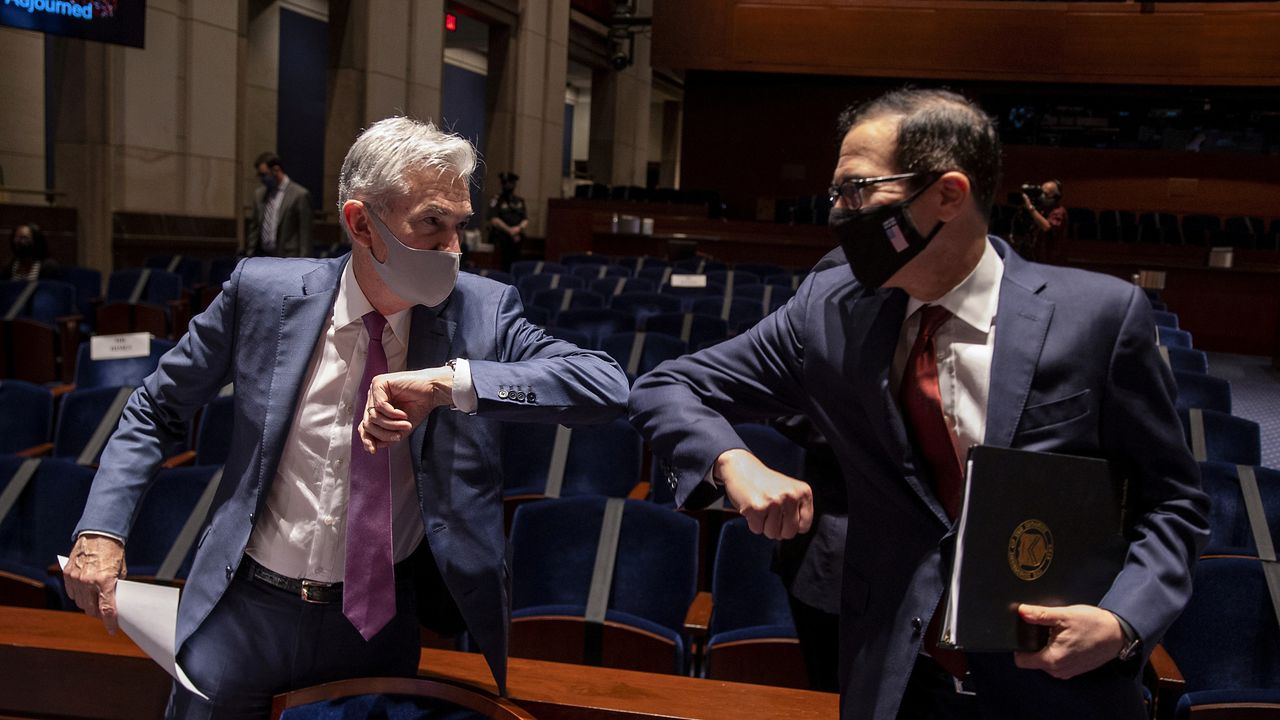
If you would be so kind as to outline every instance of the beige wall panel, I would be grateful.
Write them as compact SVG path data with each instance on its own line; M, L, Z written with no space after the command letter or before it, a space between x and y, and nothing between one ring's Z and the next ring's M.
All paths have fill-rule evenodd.
M185 208L184 212L191 215L225 217L235 215L234 184L236 180L236 163L230 159L189 156L186 161L187 170L184 178Z
M0 77L0 164L4 171L3 185L28 189L45 188L45 171L44 36L40 33L0 28L0 66L7 69ZM37 200L36 196L12 196L9 201L20 202Z
M192 154L234 160L236 147L236 79L237 35L232 31L200 23L192 23L190 56L193 60L189 70L188 85L188 149Z
M167 152L176 152L180 149L177 140L180 104L178 78L175 69L187 59L179 50L179 21L176 16L149 7L147 21L147 47L143 49L127 48L124 52L122 144L129 146Z
M116 196L116 210L128 211L182 214L186 212L184 178L186 162L184 156L175 153L140 147L117 148L116 161L120 163L123 184Z
M406 77L409 36L408 30L409 0L369 0L368 29L368 52L366 68L371 74L376 73L399 78Z
M365 94L365 119L364 126L383 118L404 114L406 106L405 85L403 78L389 77L381 74L367 73L365 80L366 85Z
M278 89L278 71L280 17L278 4L273 4L261 13L249 19L245 74L245 81L248 86L266 88L274 90Z
M235 32L238 28L238 3L230 0L197 0L188 4L189 11L192 19L199 22L208 24Z
M433 87L415 83L408 86L408 96L406 110L407 114L415 119L439 122L441 110L441 88Z

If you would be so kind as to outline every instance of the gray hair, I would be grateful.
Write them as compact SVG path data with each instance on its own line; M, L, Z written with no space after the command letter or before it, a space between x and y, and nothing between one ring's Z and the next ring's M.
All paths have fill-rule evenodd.
M435 169L441 174L450 173L469 184L478 163L477 154L471 143L464 137L440 130L429 122L422 122L406 117L392 117L375 122L361 133L348 151L341 167L338 190L339 209L347 200L358 199L367 202L380 212L385 212L392 197L408 192L407 175L429 169ZM339 212L342 225L346 227L345 217Z

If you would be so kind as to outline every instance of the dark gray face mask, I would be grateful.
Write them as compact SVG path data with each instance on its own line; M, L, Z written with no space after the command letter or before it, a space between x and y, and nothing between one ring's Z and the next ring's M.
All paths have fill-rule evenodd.
M853 210L834 208L830 211L829 226L844 250L852 273L859 283L873 290L882 287L894 274L922 252L946 223L940 220L927 235L921 233L906 211L914 200L933 183L929 183L899 202Z
M403 244L365 203L364 208L387 249L386 263L379 263L369 247L369 251L373 266L383 282L393 293L404 301L431 307L441 304L455 288L461 254L443 251L414 249Z

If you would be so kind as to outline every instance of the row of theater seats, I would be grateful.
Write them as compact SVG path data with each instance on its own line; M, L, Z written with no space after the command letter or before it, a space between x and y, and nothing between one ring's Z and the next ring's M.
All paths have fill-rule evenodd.
M803 669L781 582L767 569L773 543L750 534L722 508L685 514L671 512L671 492L634 430L623 420L596 427L525 426L504 435L501 454L513 554L513 654L730 679L804 685ZM68 435L90 436L103 422L71 415L65 394L58 419L21 421L21 425L54 427L52 456L31 470L26 488L14 493L12 481L28 458L11 456L0 469L0 505L11 498L0 523L0 560L27 565L11 574L30 583L45 578L44 603L56 597L56 581L44 576L50 552L63 549L84 499L94 457ZM1261 468L1258 426L1230 415L1230 395L1206 375L1207 362L1171 315L1158 315L1161 345L1178 381L1180 413L1190 446L1205 468L1206 486L1214 495L1214 536L1210 550L1251 552L1238 509L1243 506L1239 489L1227 500L1214 487L1233 487L1222 468L1251 467L1259 485L1273 492L1275 473ZM207 408L199 430L188 431L186 461L197 463L183 472L165 470L140 517L141 528L130 540L131 566L139 573L182 579L191 551L178 542L198 519L221 460L208 444L229 439L230 397ZM744 425L738 429L748 446L779 472L800 475L804 451L770 427ZM1188 620L1169 635L1168 652L1182 666L1187 692L1223 686L1217 676L1202 673L1179 643L1200 637L1198 621ZM108 389L138 384L165 346L127 373L122 367L95 364ZM603 528L619 523L611 584L593 576ZM1235 652L1252 646L1244 640L1275 637L1275 626L1263 623L1243 626L1249 635L1230 645ZM1191 615L1222 584L1210 578L1200 580ZM7 418L11 388L41 391L7 382L0 384L0 403ZM1267 599L1258 595L1245 605L1256 619ZM151 551L134 549L149 532L160 539ZM1265 687L1274 680L1255 674L1238 681ZM38 403L29 392L18 404L52 406L52 396ZM1218 630L1217 637L1237 637L1241 626ZM1215 572L1220 563L1205 561L1196 574ZM152 502L167 516L151 523ZM1257 580L1260 560L1245 561ZM608 265L645 265L638 259Z
M1154 709L1158 717L1188 718L1207 711L1236 712L1280 713L1280 632L1278 600L1268 589L1268 573L1280 578L1274 548L1280 541L1280 471L1261 466L1261 438L1257 423L1233 416L1230 383L1207 375L1207 357L1193 347L1191 334L1179 328L1176 313L1154 311L1160 353L1172 369L1178 392L1177 407L1192 454L1199 463L1203 488L1210 498L1210 538L1193 572L1193 592L1190 602L1153 655L1148 671ZM1159 294L1148 290L1157 304Z
M1224 217L1206 214L1185 214L1180 216L1164 212L1136 212L1124 210L1094 210L1086 208L1068 208L1068 237L1073 239L1131 243L1151 243L1208 247L1224 246L1260 250L1280 250L1280 219L1267 220L1254 216L1234 216Z

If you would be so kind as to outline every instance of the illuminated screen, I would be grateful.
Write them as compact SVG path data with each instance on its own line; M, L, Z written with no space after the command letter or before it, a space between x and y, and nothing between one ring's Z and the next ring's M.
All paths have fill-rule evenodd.
M0 0L0 25L141 48L144 44L145 32L145 0Z

